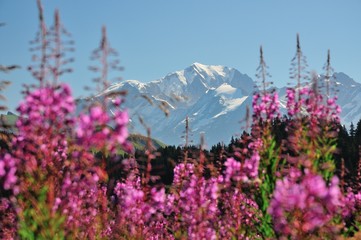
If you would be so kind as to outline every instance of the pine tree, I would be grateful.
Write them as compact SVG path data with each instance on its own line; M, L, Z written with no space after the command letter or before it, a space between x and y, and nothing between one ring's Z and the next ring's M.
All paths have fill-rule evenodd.
M349 134L352 139L355 137L356 132L353 122L351 122L350 129L350 130Z
M354 135L355 141L355 142L357 145L361 145L361 119L360 119L357 124L356 127Z

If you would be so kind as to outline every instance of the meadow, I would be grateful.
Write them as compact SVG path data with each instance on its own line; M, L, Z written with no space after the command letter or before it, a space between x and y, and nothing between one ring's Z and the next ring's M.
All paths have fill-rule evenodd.
M332 70L329 51L324 68L325 81L319 82L316 72L308 74L298 35L295 55L291 64L291 85L287 91L287 117L280 116L278 96L268 79L267 67L261 46L259 66L257 72L259 83L253 97L253 105L248 116L241 116L250 132L238 141L232 152L224 155L224 161L217 163L210 161L203 151L201 143L196 157L190 158L186 147L182 159L174 165L172 184L164 184L157 181L158 177L152 174L152 161L158 156L149 139L144 150L144 167L140 169L132 145L128 139L128 112L121 106L126 99L126 92L111 92L101 99L88 101L79 114L70 87L60 82L63 75L69 72L72 59L68 57L71 41L65 40L70 36L61 23L58 10L54 15L54 24L48 28L43 17L42 3L38 0L39 18L39 31L33 43L34 63L29 69L38 83L23 88L23 100L16 110L20 115L16 123L17 132L0 151L0 239L328 239L361 238L361 195L360 180L344 183L345 167L343 163L337 170L335 159L340 120ZM90 68L99 75L95 82L95 91L104 90L109 86L108 75L111 70L120 70L115 51L110 46L104 26L99 46L91 55L98 65ZM279 142L272 129L277 118L284 124L287 135ZM109 176L109 164L119 167L124 176L115 180ZM120 157L120 152L128 153L126 160ZM107 109L112 105L116 111L111 114Z

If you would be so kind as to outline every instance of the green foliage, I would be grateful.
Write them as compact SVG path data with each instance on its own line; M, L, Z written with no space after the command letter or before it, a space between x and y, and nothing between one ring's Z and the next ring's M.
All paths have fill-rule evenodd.
M33 196L29 195L25 196L21 195L19 197L19 202L24 205L24 210L20 219L19 228L19 234L22 239L32 240L45 239L43 240L51 239L58 240L65 239L63 224L65 219L65 217L56 212L54 213L47 202L46 203L48 190L47 187L42 187L40 191L38 196Z
M259 191L255 193L255 197L256 201L262 212L261 220L261 224L259 228L260 232L264 238L275 238L275 233L273 229L271 218L267 211L270 202L271 196L275 188L275 184L277 179L277 172L281 166L280 165L280 159L279 154L280 150L276 142L274 137L271 132L270 125L266 123L266 126L263 126L263 130L262 141L263 143L260 154L261 159L259 167L259 177L261 181L259 187Z

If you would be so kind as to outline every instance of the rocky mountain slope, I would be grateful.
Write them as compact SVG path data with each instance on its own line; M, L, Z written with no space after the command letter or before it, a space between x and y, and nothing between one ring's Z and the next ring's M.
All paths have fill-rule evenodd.
M145 134L145 127L138 121L141 117L147 126L151 128L152 136L168 144L173 144L177 145L184 144L185 128L185 118L189 117L190 137L195 145L199 143L200 134L204 133L206 144L210 146L221 141L228 143L232 135L240 134L245 124L244 120L247 112L247 108L251 108L252 98L255 83L251 78L235 69L222 66L212 66L195 63L185 69L171 73L161 79L145 83L135 80L129 80L113 84L105 91L97 96L99 97L111 91L125 90L128 92L125 102L131 117L130 132ZM352 122L357 122L361 117L361 84L356 82L344 73L335 73L339 98L338 102L342 108L341 120L347 126ZM281 100L285 93L285 87L279 90ZM281 103L281 107L286 105Z

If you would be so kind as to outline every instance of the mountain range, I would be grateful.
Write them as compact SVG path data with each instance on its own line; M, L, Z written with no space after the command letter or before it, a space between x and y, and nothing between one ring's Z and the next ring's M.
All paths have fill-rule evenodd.
M131 132L145 134L146 130L144 125L150 128L152 136L167 144L178 145L184 144L186 119L188 116L189 128L189 139L194 140L189 144L200 144L200 134L204 134L206 144L208 147L219 142L229 143L231 137L241 133L245 124L245 117L252 104L252 94L255 89L255 83L253 79L233 68L223 66L209 65L195 63L183 70L170 73L163 78L146 83L135 80L128 80L113 84L103 92L99 93L96 97L100 97L107 93L115 91L127 91L124 106L129 109L130 123L129 128ZM333 74L336 80L338 94L338 104L342 107L341 122L347 126L352 122L356 123L361 117L361 85L345 74L341 72ZM281 103L281 112L287 112L282 102L284 98L286 87L277 89L280 95Z

